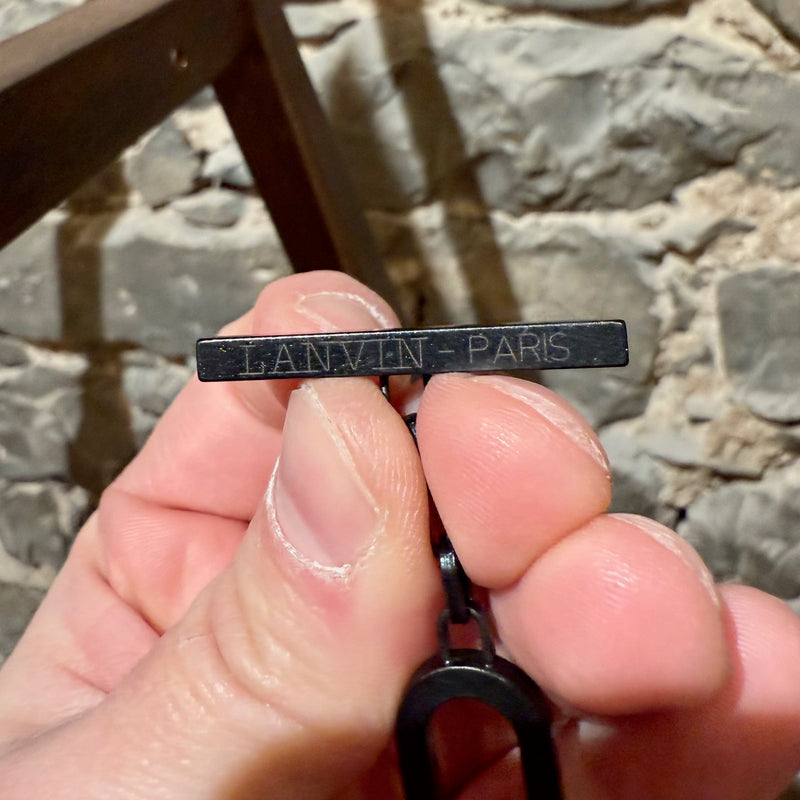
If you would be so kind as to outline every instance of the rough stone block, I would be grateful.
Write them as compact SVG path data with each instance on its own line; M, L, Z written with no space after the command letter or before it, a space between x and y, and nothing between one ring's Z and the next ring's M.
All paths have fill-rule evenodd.
M43 590L0 582L0 665L11 652L43 598L44 594Z
M149 353L141 351L133 351L124 354L123 391L130 404L131 422L136 445L141 448L160 417L194 372L192 367L176 364Z
M643 240L607 234L570 222L544 222L535 216L514 220L500 215L495 226L495 232L523 319L554 320L610 318L626 320L630 345L630 362L627 367L615 369L550 371L541 373L540 379L572 401L594 426L641 413L650 391L650 381L657 344L658 324L651 311L655 293L652 283L654 253Z
M752 224L728 218L720 214L699 213L690 207L682 209L680 213L674 213L656 234L665 247L684 255L697 254L722 235L730 233L745 232L752 229Z
M328 112L365 203L371 208L405 209L430 199L435 192L462 193L477 180L479 194L491 206L517 213L530 209L636 208L670 196L682 183L723 165L740 164L750 172L771 169L777 181L794 186L800 179L800 86L788 76L756 68L752 62L710 40L685 38L671 22L621 28L526 18L479 26L463 20L432 17L423 25L417 15L385 12L380 20L360 21L308 58L308 67ZM747 164L739 159L748 144Z
M192 195L178 199L172 203L172 208L179 212L189 222L202 227L211 227L224 228L233 226L241 218L245 205L245 197L239 193L219 188L212 188Z
M800 272L794 267L767 267L731 275L721 281L718 288L719 319L725 367L738 383L742 401L755 413L768 419L787 422L800 420Z
M5 39L41 24L55 16L81 4L85 0L4 0L0 10L0 40Z
M665 484L665 471L663 465L643 451L636 436L628 433L619 425L612 425L601 434L601 441L608 456L612 474L612 500L609 511L615 513L634 513L653 518L670 527L674 526L677 520L676 510L659 502L659 496Z
M125 154L125 176L132 188L138 191L149 205L157 207L191 191L200 172L200 161L173 120L169 119L158 127L146 135Z
M389 268L400 280L417 281L427 300L419 324L527 321L551 321L608 318L624 319L628 326L631 357L630 366L618 369L543 371L536 378L567 396L595 426L638 414L647 400L657 341L658 324L650 309L656 295L651 281L660 250L632 232L606 232L584 220L551 220L532 214L517 219L498 212L488 218L470 215L454 216L440 204L414 210L408 217L373 215L374 226Z
M254 179L246 162L237 142L233 140L220 149L210 154L203 165L202 172L202 178L217 187L222 186L229 186L237 189L246 190L254 188Z
M78 487L69 487L61 483L47 481L42 483L0 483L0 542L6 553L24 564L37 568L46 566L54 570L60 567L66 556L68 547L87 511L88 502L87 493Z
M793 603L796 610L800 611L800 491L791 479L772 478L759 483L745 482L732 482L702 496L688 507L686 520L679 526L679 532L695 546L718 580L734 580L755 586Z
M217 329L250 308L262 286L289 270L275 230L261 216L256 224L244 219L239 225L224 229L200 228L186 223L180 215L169 209L154 213L147 208L130 209L117 220L102 246L103 260L103 329L107 340L132 343L169 357L183 357L192 352L196 338L215 334Z
M289 25L295 38L317 40L330 38L357 20L359 15L355 8L337 0L336 2L297 3L289 3L282 5Z
M62 313L60 292L59 247L59 229L66 217L62 211L52 211L0 251L0 329L6 333L37 340L56 340L62 335Z
M0 446L3 456L0 460L0 477L29 480L69 476L68 449L77 432L81 417L80 398L81 392L80 379L87 366L86 358L75 354L53 353L21 342L10 337L0 337Z

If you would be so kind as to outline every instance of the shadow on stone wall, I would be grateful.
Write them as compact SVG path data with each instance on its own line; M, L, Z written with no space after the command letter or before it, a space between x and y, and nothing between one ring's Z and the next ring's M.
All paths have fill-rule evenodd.
M521 311L509 281L500 247L486 232L492 229L486 202L476 177L430 45L421 3L414 0L413 5L403 7L402 26L398 31L398 14L383 5L378 6L377 24L387 63L400 65L390 74L410 128L410 137L422 161L422 170L428 190L422 202L435 200L443 206L442 232L452 248L460 277L465 282L471 306L475 309L476 322L492 323L519 319ZM392 241L395 258L401 252L408 263L415 264L418 278L413 287L411 317L415 324L425 325L455 323L433 278L433 270L423 249L416 244L409 228L393 234L403 238L403 242ZM347 118L350 108L361 100L351 95L358 82L347 79L348 64L339 67L328 112L334 124ZM372 163L372 171L389 184L396 180L381 153L381 137L376 129L365 130L361 128L359 138L359 159ZM403 54L408 42L413 42L416 50L427 55L408 61L404 60ZM403 196L402 187L388 185L380 194ZM480 238L481 262L468 255L475 252L475 236ZM452 164L465 165L450 172L447 167ZM359 116L361 125L372 121Z
M507 276L501 250L494 240L483 242L481 265L467 257L472 248L471 238L463 229L465 224L478 230L491 230L491 224L482 192L474 174L457 121L433 57L415 60L411 67L418 75L395 75L414 139L424 160L424 168L429 184L444 206L444 230L455 251L461 272L467 282L471 304L475 310L478 322L492 323L520 319L520 310ZM423 42L427 51L429 38L420 0L414 0L406 18L412 40ZM382 39L389 63L393 63L398 40L393 31L392 17L381 4L378 19ZM438 181L439 171L435 162L439 154L445 154L449 161L467 165L461 170ZM430 275L430 267L424 263L423 253L417 251L425 275ZM432 138L433 142L425 146L422 141ZM428 323L440 320L425 319Z
M134 455L136 448L130 420L129 404L122 391L122 345L106 341L103 328L102 297L102 244L106 235L126 206L129 188L124 178L121 163L117 162L86 184L69 199L66 206L69 215L58 230L58 253L63 333L63 346L70 350L84 352L88 359L88 367L82 378L82 421L77 435L70 445L70 473L74 481L90 493L90 507L94 507L102 491Z

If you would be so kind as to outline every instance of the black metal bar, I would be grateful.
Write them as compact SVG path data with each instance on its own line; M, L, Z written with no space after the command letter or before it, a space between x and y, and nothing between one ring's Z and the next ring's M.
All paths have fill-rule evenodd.
M623 366L628 363L628 347L625 323L618 320L523 324L483 327L476 326L281 336L200 339L197 344L198 375L202 381L213 381L435 373L531 370Z

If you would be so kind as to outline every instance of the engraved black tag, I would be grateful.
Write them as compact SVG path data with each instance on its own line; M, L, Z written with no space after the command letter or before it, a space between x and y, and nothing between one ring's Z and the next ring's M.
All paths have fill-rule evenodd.
M198 377L203 381L358 376L528 370L623 366L628 363L628 347L625 323L619 320L521 324L486 327L471 326L304 335L200 339L197 343Z

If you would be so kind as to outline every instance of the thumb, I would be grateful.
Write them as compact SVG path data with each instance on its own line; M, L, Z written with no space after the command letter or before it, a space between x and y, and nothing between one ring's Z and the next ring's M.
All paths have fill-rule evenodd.
M293 392L288 406L281 453L266 494L230 566L199 595L182 621L166 632L128 677L96 708L12 754L3 765L14 797L235 799L324 798L345 788L373 763L389 740L400 692L409 675L432 646L432 620L440 591L429 549L424 483L414 445L403 423L370 380L309 381Z

